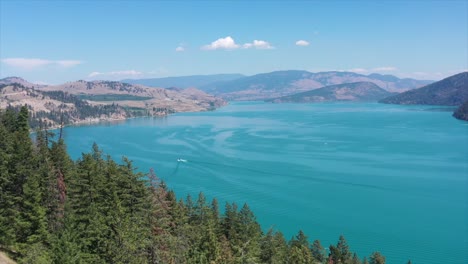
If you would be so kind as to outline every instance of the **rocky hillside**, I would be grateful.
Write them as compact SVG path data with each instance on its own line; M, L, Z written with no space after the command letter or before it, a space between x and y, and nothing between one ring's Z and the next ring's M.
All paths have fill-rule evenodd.
M312 90L332 85L359 82L370 82L390 92L401 92L420 87L431 83L432 81L417 80L411 79L401 79L391 75L382 75L378 74L364 75L351 72L321 72L315 73L304 71L277 71L275 72L261 74L240 78L235 80L212 83L198 88L207 92L221 97L228 100L262 100L274 98Z
M177 112L200 111L212 110L225 104L224 100L195 89L185 89L181 90L175 89L168 89L148 87L144 86L112 81L94 81L90 82L81 80L74 82L70 82L56 86L48 86L40 89L43 91L62 91L70 93L87 100L94 104L112 104L117 103L123 106L133 107L145 109L169 109L170 112ZM112 94L112 98L108 97Z
M410 104L433 105L438 105L459 106L468 100L468 72L462 72L426 86L386 98L380 101L381 103L396 104Z
M0 108L4 109L8 107L17 108L23 105L28 105L32 115L31 126L39 126L39 119L49 127L58 126L62 120L64 124L70 124L103 120L123 119L136 116L157 115L164 115L177 112L200 111L212 110L225 104L223 100L196 89L174 89L168 90L160 88L154 88L118 82L102 81L95 81L91 82L83 81L70 82L56 86L28 87L18 83L16 79L9 82L4 79L4 83L0 85Z
M267 100L268 101L276 103L310 103L319 102L342 101L377 101L390 95L391 93L370 82L353 82L355 83L350 83L327 86L322 88L273 99Z
M59 91L49 92L29 88L17 83L5 84L0 85L0 109L4 109L9 108L19 110L23 105L27 105L31 113L29 123L33 129L38 127L51 128L57 127L61 124L67 125L72 124L90 122L95 122L101 120L118 120L143 115L144 112L130 109L117 105L105 105L101 104L93 105L70 94Z

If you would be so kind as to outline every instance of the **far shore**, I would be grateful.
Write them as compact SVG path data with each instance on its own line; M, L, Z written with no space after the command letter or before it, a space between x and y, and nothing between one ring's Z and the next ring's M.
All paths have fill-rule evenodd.
M160 118L167 117L167 116L179 113L205 112L210 111L214 111L229 104L229 102L225 102L227 103L217 108L211 110L193 111L184 111L161 115L156 115L136 116L120 118L114 118L110 117L104 118L88 118L83 120L79 120L69 124L62 125L55 125L50 127L45 130L49 131L56 130L62 128L74 126L83 126L109 122L110 123L116 123L121 122L127 120L138 118L155 117ZM31 134L38 132L36 131L31 129Z

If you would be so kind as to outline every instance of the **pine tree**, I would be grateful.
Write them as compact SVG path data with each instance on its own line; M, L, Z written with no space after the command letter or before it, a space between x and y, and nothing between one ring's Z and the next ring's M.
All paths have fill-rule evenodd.
M260 255L260 239L262 235L261 228L256 220L254 215L247 204L245 203L239 212L239 225L236 231L239 236L240 240L237 248L238 248L240 254L240 258L243 262L252 263L257 263Z
M303 246L309 248L309 244L307 236L306 236L302 230L300 230L296 236L292 238L290 242L291 246Z
M200 225L204 223L207 219L208 215L208 209L206 205L206 199L203 193L201 192L200 192L194 208L194 224L196 225Z
M367 258L368 257L364 257L362 263L365 264L369 264L369 262Z
M8 127L9 125L13 126L15 118L12 112L8 110L4 113L0 111L0 244L4 246L7 249L13 245L16 240L16 228L12 223L16 223L16 218L19 213L16 206L17 198L14 191L13 184L16 172L12 171L11 158L13 154L13 139L12 137L14 129Z
M81 251L82 246L80 237L80 231L78 231L76 226L70 218L71 217L67 215L64 220L63 227L56 234L52 244L53 263L86 263L85 260L89 260L89 264L94 262L90 261L89 255Z
M16 214L14 210L14 206L13 179L10 173L9 166L10 158L13 152L12 143L11 132L5 127L5 123L9 123L6 120L6 114L0 111L0 245L3 245L8 248L15 240L15 230L12 224Z
M261 242L261 250L260 261L263 263L273 263L271 264L287 263L288 253L288 247L285 239L281 232L274 232L273 229L269 229L269 231L262 237Z
M74 168L73 163L66 150L66 146L63 139L59 139L58 142L52 142L52 146L50 152L51 159L53 168L53 177L51 180L51 188L53 188L52 192L55 196L53 200L53 207L52 209L56 219L56 223L53 224L56 229L60 228L61 224L60 223L64 216L64 208L67 196L67 182L71 180L72 177L74 177Z
M59 159L62 164L66 158L68 162L67 168L73 168L73 163L69 158L64 147L60 154L57 150L57 143L53 142L51 150L49 147L49 138L53 135L49 132L44 130L40 130L36 132L36 151L35 155L38 165L37 171L39 174L39 188L42 194L42 198L41 205L46 209L48 231L51 233L57 232L61 227L64 213L65 199L65 183L63 177L57 177L57 162L54 161Z
M210 210L210 216L211 220L213 223L214 232L215 232L217 237L218 237L222 234L220 216L218 200L215 198L212 199Z
M290 240L289 245L289 262L292 263L311 263L313 262L313 258L311 250L309 248L309 243L307 237L303 232L304 231L300 230L297 235Z
M361 262L356 253L355 254L354 252L353 257L350 263L353 264L361 264Z
M331 245L330 248L330 259L331 257L334 263L338 262L345 263L350 263L352 259L352 255L350 251L349 252L349 247L343 235L340 235L338 242L336 246L336 247Z
M151 211L149 219L150 229L151 234L149 248L149 258L152 263L173 263L178 256L184 256L185 252L181 250L177 252L179 241L172 236L171 231L174 232L173 226L169 212L171 211L170 204L167 198L168 193L165 184L161 182L152 169L148 175L150 186L151 208L150 206Z
M42 200L43 194L40 189L40 176L37 170L38 166L37 161L34 156L31 139L29 135L28 114L27 106L22 106L18 115L15 125L16 129L14 136L13 146L14 152L12 156L10 169L11 169L10 175L14 175L13 186L15 208L18 213L14 220L13 225L16 229L16 239L20 251L24 254L27 250L29 244L43 243L47 241L47 226L46 211L42 204Z
M385 261L385 257L378 252L374 252L370 257L370 264L383 264L387 263Z
M325 254L325 250L321 244L319 240L314 240L311 247L311 250L313 258L319 262L322 263L324 262L326 258Z

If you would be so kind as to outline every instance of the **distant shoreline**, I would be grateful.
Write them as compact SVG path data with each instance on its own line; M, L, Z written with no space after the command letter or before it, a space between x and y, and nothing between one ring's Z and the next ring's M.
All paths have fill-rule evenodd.
M211 110L191 111L186 111L171 113L167 113L163 115L154 115L136 116L121 118L89 118L84 120L80 120L73 123L67 124L62 126L62 128L76 126L85 126L102 123L108 122L111 123L115 122L116 123L122 121L139 118L155 117L160 118L166 117L174 114L181 113L189 113L204 112L215 111L220 108L229 105L229 101L219 107ZM50 131L60 129L61 127L60 125L56 125L48 128L45 130ZM30 134L38 132L32 129L31 129L31 130Z

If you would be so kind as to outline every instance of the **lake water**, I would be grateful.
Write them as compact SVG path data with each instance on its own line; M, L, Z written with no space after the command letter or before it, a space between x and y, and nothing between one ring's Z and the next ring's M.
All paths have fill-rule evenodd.
M371 103L367 104L338 103L326 104L270 104L258 102L233 103L214 112L182 113L163 118L138 118L119 123L65 128L64 134L69 151L75 160L84 152L89 152L94 141L107 153L118 159L124 155L128 156L140 170L146 172L151 168L183 199L189 193L195 199L201 190L209 198L217 197L223 205L226 200L240 204L247 202L256 215L264 230L273 227L282 231L288 240L301 228L311 240L320 239L324 245L335 244L340 234L345 235L352 249L362 256L378 250L387 257L387 263L405 263L409 258L414 263L468 263L468 123L451 118L451 112L424 106L400 106ZM178 158L186 159L187 163L177 163Z

